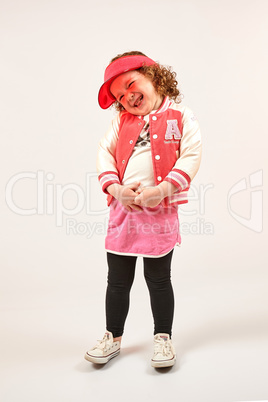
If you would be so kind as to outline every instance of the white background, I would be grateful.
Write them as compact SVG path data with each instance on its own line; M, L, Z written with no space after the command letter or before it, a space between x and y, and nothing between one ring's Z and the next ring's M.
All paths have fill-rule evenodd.
M193 402L225 402L268 399L267 372L268 343L267 278L266 172L267 164L267 21L268 5L266 0L244 1L240 0L134 1L104 0L97 2L83 0L29 1L10 0L1 4L0 24L1 40L0 94L1 98L1 323L1 401L102 401L106 400L131 401L148 399ZM177 365L171 370L156 371L150 367L153 328L148 294L142 274L142 259L138 263L121 355L103 367L95 367L83 359L84 352L103 336L105 327L104 302L107 269L104 243L107 214L105 199L97 183L95 167L97 146L115 112L101 110L97 103L97 95L106 65L115 54L137 49L163 64L172 66L176 72L185 103L195 112L201 126L204 148L202 164L193 184L192 200L181 210L182 246L175 250L173 262L173 282L176 299L173 339L178 355ZM76 214L74 209L83 195L87 205ZM256 187L250 188L250 176L257 171ZM39 206L39 214L26 215L27 210ZM248 188L238 193L235 185L239 182ZM60 215L61 198L68 213ZM10 187L10 178L24 176ZM92 230L91 235L83 233L86 223ZM228 203L228 194L233 187L235 192ZM80 190L79 198L68 186ZM46 199L42 210L42 187ZM70 224L76 225L68 234ZM39 176L39 191L35 176ZM54 205L54 212L47 208Z

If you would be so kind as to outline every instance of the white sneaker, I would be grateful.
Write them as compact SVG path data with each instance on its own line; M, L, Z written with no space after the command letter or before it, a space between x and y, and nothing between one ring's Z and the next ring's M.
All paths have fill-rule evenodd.
M102 340L99 340L95 347L85 353L85 359L93 363L100 364L104 364L114 357L116 357L120 352L120 342L118 341L114 342L112 333L108 331L107 330Z
M176 355L174 347L170 338L168 334L163 333L159 333L154 336L154 354L152 359L151 360L151 366L156 368L160 368L169 367L174 365L176 360Z

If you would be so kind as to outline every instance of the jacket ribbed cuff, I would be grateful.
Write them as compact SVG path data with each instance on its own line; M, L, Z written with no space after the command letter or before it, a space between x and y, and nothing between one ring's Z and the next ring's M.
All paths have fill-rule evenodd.
M170 173L166 176L164 180L169 182L173 184L178 188L178 192L180 192L189 189L191 181L190 177L184 172L178 169L172 169Z
M100 182L102 189L103 192L107 194L109 194L106 189L108 186L115 183L120 184L119 178L117 173L112 171L107 171L109 172L105 172L99 175L98 178Z

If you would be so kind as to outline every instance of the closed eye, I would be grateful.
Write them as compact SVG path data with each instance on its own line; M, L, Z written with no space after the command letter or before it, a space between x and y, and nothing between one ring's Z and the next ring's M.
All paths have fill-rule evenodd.
M125 95L121 95L118 99L118 102L121 102L124 96ZM130 88L135 81L133 81L128 84L128 88Z

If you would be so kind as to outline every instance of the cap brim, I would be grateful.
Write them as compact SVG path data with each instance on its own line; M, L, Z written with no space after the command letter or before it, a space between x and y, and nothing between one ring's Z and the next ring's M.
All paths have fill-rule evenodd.
M98 94L98 100L99 104L102 109L106 109L110 107L116 100L110 91L110 86L112 82L116 77L113 77L104 83L101 87Z

